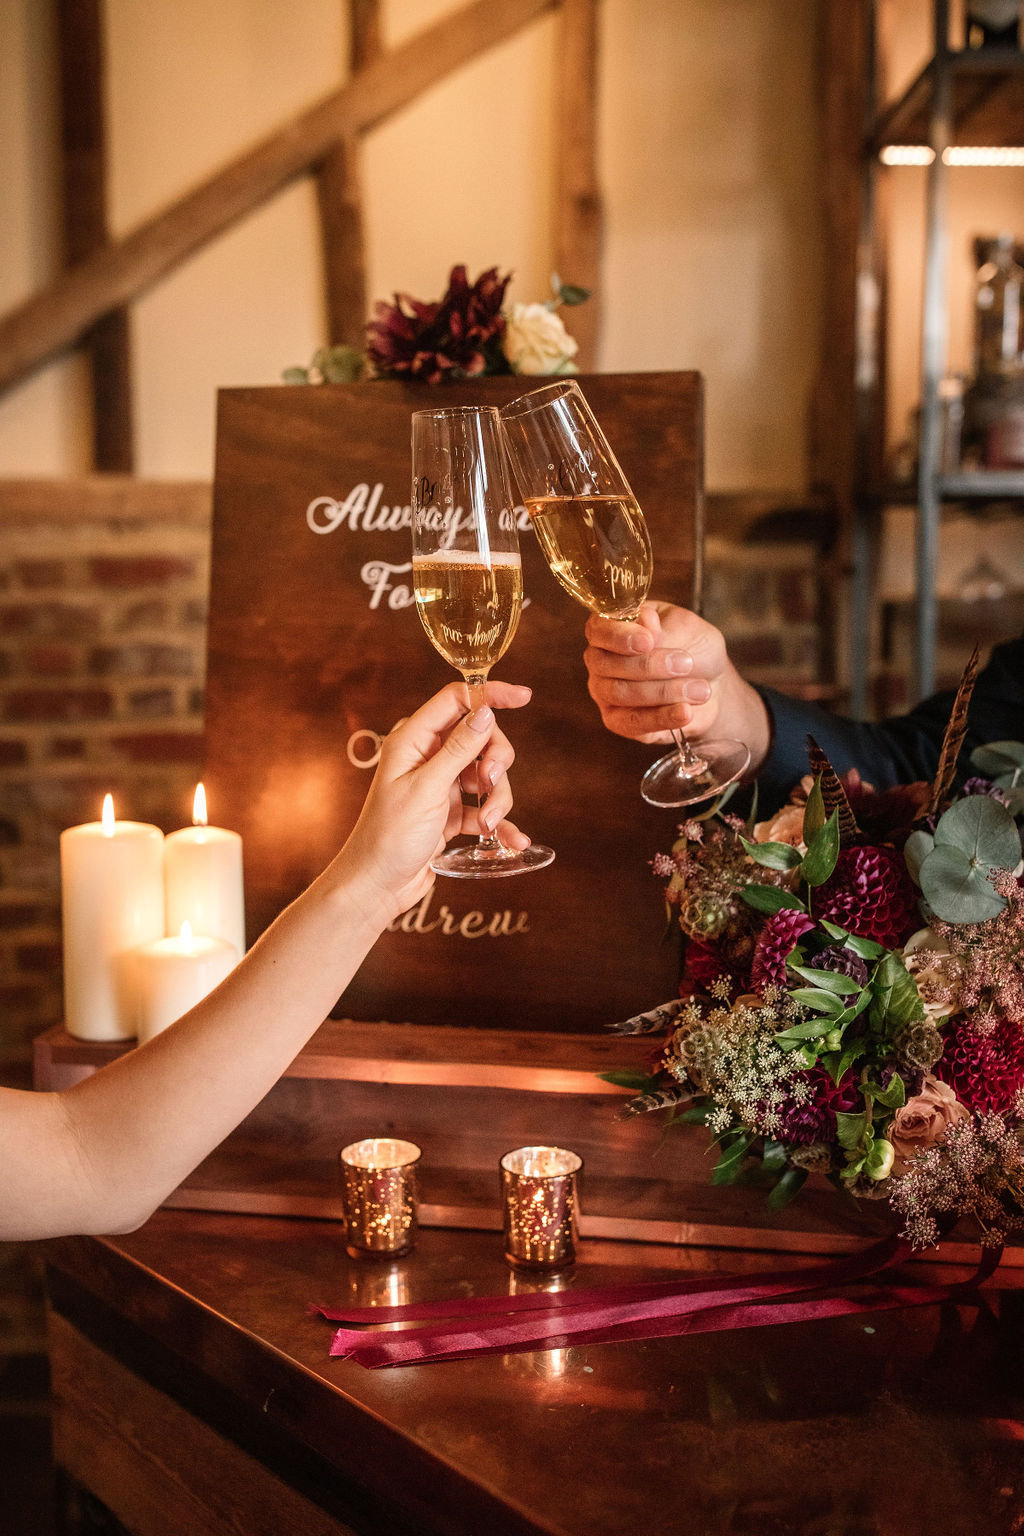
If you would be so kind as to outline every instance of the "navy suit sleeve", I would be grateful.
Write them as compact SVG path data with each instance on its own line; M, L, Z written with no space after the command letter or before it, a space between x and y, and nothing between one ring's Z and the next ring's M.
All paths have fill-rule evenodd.
M759 688L772 720L772 746L758 775L759 803L764 811L782 805L808 768L807 737L813 736L840 774L853 767L877 789L933 777L954 698L953 691L935 694L906 714L874 723L856 722L765 688ZM976 745L995 740L1024 740L1024 635L995 647L989 661L977 679L968 715L968 728L958 766L959 781L969 776L969 753Z

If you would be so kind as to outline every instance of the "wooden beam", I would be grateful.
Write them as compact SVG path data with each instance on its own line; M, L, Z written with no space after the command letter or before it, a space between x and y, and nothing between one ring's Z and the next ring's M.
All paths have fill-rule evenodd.
M602 213L597 171L597 100L598 0L562 0L556 72L556 133L555 266L563 281L591 289L591 300L568 316L568 328L579 344L578 363L582 371L593 370L600 319L599 277L602 229Z
M67 266L73 266L107 245L103 21L100 0L58 0L57 15L63 190L64 255ZM100 471L131 473L134 463L129 318L123 307L99 319L83 338L91 375L92 397L93 467Z
M319 209L327 323L327 339L331 344L344 343L361 348L364 343L368 304L365 265L365 248L359 146L356 135L345 135L317 168L317 193ZM349 0L349 73L354 77L382 56L380 0Z
M168 271L322 160L340 138L368 130L405 106L447 74L506 39L558 4L560 0L476 0L387 53L339 90L314 105L159 214L78 265L0 321L0 391L74 343L101 316L133 299Z

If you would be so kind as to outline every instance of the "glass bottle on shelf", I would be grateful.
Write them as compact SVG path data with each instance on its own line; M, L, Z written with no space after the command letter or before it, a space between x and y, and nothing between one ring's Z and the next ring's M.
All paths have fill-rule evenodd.
M965 15L967 47L972 48L997 46L1020 47L1020 22L1021 0L966 0Z
M975 256L977 264L975 300L975 375L1014 373L1024 367L1024 270L1012 235L1003 232L993 240L980 238L975 241Z

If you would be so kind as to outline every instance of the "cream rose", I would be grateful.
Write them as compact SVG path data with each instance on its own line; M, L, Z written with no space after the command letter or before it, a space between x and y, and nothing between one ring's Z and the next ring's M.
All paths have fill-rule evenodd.
M575 371L571 361L578 349L578 344L567 332L558 313L543 303L524 304L516 303L506 317L506 328L502 344L504 354L514 372L521 375L546 375Z
M774 842L785 843L801 851L806 851L803 836L804 804L786 804L771 820L754 824L754 841L759 843Z
M950 975L950 947L947 941L928 927L916 931L903 946L902 954L905 966L917 985L927 1017L935 1024L948 1017L955 1011L958 1001L954 974Z
M904 1104L895 1114L887 1136L894 1149L893 1175L903 1174L916 1154L942 1141L948 1126L969 1117L969 1110L958 1100L950 1087L926 1073L921 1093Z

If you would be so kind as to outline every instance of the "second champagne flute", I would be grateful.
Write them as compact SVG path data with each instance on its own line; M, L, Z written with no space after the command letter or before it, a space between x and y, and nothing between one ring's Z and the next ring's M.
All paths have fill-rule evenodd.
M500 418L515 478L538 539L554 575L571 596L598 615L617 620L635 620L646 597L653 573L651 543L644 515L596 419L576 381L568 380L544 386L501 407ZM666 808L704 801L737 779L750 763L749 748L734 738L702 742L697 751L679 729L671 732L677 748L651 765L641 779L641 794L649 803Z
M456 407L416 412L412 416L412 499L413 585L417 609L427 636L441 656L461 673L467 685L471 710L485 704L488 672L506 651L517 629L522 605L522 574L515 512L496 408ZM466 878L505 877L545 867L556 857L550 848L535 844L521 851L506 848L494 834L481 833L475 845L451 845L430 864L437 873Z

